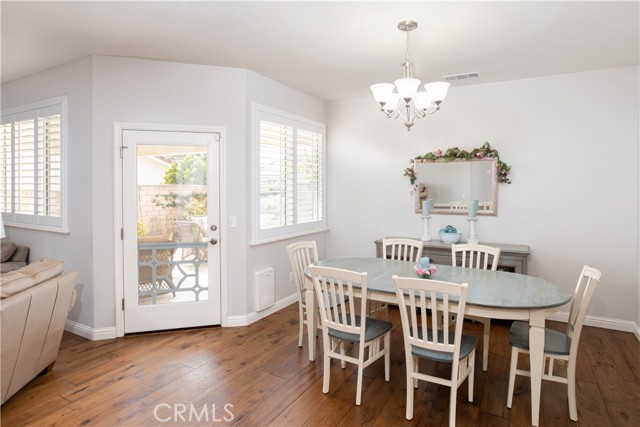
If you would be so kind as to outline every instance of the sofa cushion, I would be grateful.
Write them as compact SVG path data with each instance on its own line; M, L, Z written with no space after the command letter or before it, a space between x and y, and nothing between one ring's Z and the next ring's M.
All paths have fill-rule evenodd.
M6 262L0 263L0 274L2 274L16 270L23 267L27 265L27 263L25 262L21 262L10 261Z
M4 263L11 259L17 248L16 244L10 240L2 239L0 242L0 262Z
M19 293L35 285L37 281L33 277L25 275L18 271L14 271L3 274L0 278L0 298L4 299Z
M16 271L32 278L38 283L41 283L62 273L64 266L64 262L48 257L44 257L38 262L26 266Z

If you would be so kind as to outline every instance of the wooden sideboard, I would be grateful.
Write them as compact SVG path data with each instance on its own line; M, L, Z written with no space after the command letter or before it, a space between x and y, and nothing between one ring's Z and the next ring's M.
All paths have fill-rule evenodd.
M524 274L527 274L527 264L530 251L529 247L525 245L503 244L490 243L480 242L480 244L495 247L499 247L501 250L498 268L500 270ZM451 244L444 243L439 240L423 241L423 256L429 257L433 263L440 264L451 265ZM376 250L376 257L382 258L382 239L375 240ZM456 263L460 265L460 260Z

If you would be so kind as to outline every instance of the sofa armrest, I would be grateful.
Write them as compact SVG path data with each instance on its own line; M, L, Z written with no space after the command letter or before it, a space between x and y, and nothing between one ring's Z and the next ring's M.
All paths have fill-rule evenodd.
M9 261L12 262L27 262L28 264L28 257L30 250L31 249L27 246L17 244L16 247L17 247L15 252Z

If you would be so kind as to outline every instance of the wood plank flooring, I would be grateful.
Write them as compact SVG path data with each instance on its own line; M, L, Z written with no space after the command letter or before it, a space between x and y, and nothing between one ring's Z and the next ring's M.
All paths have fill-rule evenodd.
M355 406L356 372L353 365L341 370L338 363L332 362L330 392L322 394L322 354L314 364L309 362L306 348L297 348L297 305L292 305L246 328L208 328L130 336L119 339L92 342L65 332L58 359L52 372L39 376L2 406L0 420L3 426L185 426L189 425L288 426L394 426L417 425L437 426L448 424L449 391L447 387L421 382L415 393L414 420L405 420L405 367L401 326L397 309L389 311L394 327L392 335L391 381L385 382L382 360L365 369L361 407ZM566 385L543 382L540 426L640 426L640 343L633 334L585 326L581 340L577 372L578 424L569 419ZM457 425L462 426L530 426L530 389L527 378L517 377L512 410L506 407L507 384L509 363L508 322L493 321L490 351L489 372L482 372L480 348L477 353L473 403L467 403L466 383L459 389L457 405ZM421 370L447 375L448 366L423 363ZM465 333L475 334L481 343L482 324L466 322ZM552 326L561 329L563 324L548 322ZM321 337L317 345L321 354Z

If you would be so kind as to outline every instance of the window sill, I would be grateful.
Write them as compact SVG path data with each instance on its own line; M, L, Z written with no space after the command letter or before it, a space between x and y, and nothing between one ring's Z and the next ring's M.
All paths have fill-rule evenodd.
M27 229L32 230L49 232L66 235L70 234L70 229L39 225L29 224L15 223L11 223L5 222L5 228L12 228Z
M307 230L295 233L292 233L259 240L251 241L249 245L251 247L253 247L280 241L313 234L328 232L329 228L325 227L319 229Z

